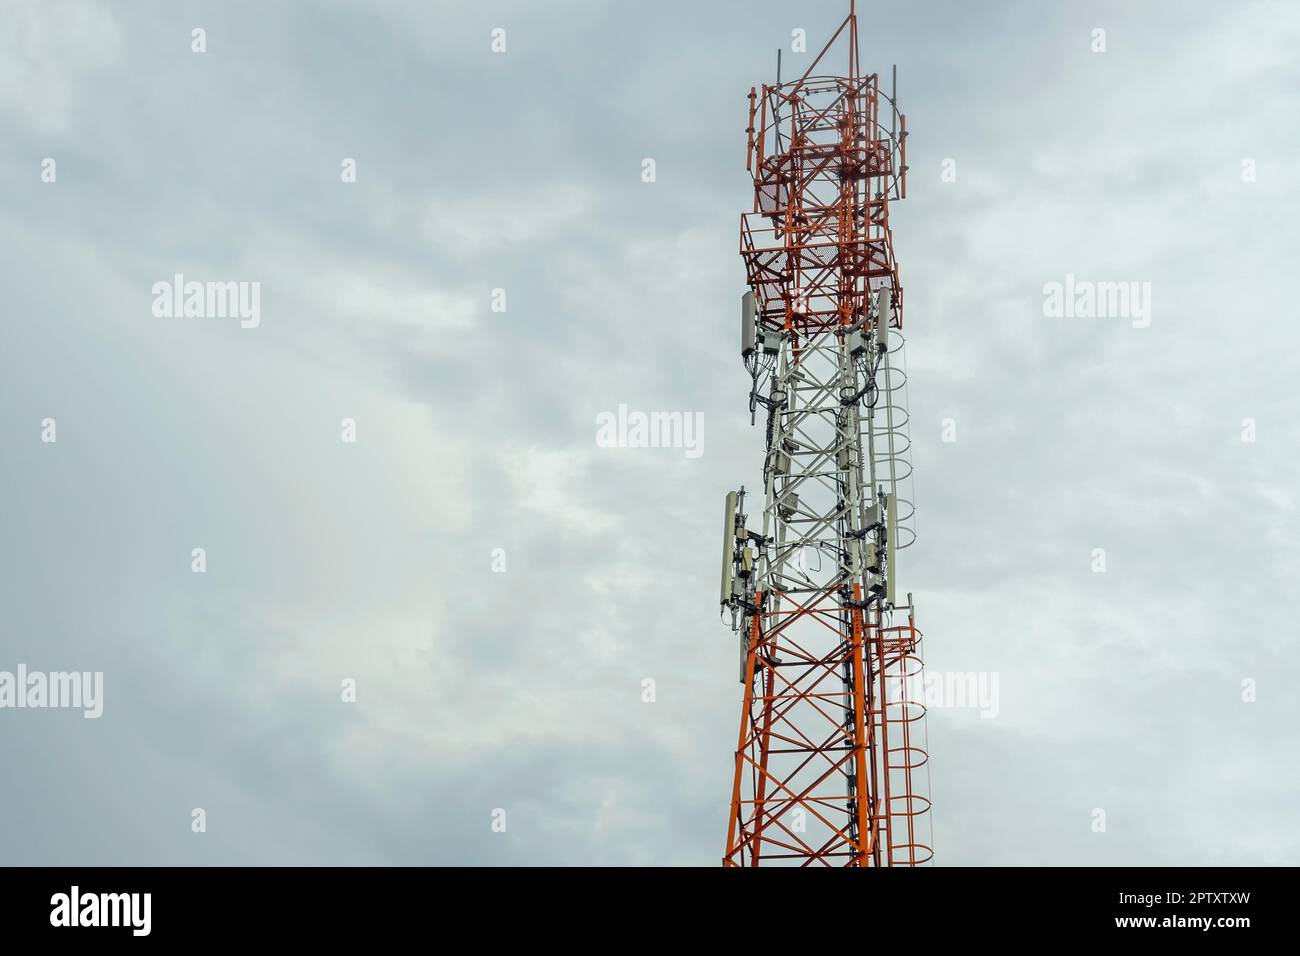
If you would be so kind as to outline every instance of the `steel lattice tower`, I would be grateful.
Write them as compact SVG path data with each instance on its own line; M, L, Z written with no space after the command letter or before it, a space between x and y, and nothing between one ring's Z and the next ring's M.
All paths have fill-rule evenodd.
M903 299L888 219L889 203L906 196L906 122L897 109L896 84L882 95L878 74L860 74L857 19L851 3L849 15L800 79L750 90L747 167L754 179L754 210L742 216L741 245L749 289L742 300L742 355L752 378L750 412L766 412L761 531L749 530L744 487L726 497L721 600L740 636L743 703L724 865L918 865L931 859L930 839L921 832L930 804L922 785L927 774L920 641L910 594L901 602L896 592L897 553L914 541L913 508L903 485L910 483L902 328ZM848 50L848 76L818 74L837 45Z

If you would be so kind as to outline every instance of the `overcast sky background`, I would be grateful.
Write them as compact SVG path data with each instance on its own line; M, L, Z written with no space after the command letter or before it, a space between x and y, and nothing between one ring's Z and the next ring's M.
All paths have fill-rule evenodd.
M0 710L0 862L38 864L703 864L722 857L740 699L733 639L716 614L719 509L726 489L760 481L762 430L750 428L737 336L747 90L773 78L776 47L799 72L845 14L846 3L412 3L4 3L0 51L0 275L5 296L0 407L0 669L103 670L104 717L69 711ZM930 669L999 673L999 716L946 708L929 714L936 861L941 864L1300 863L1296 601L1297 305L1300 10L1288 3L1023 3L862 3L862 53L870 69L897 63L909 131L909 194L892 219L906 297L919 533L900 580L915 596ZM186 278L261 282L261 324L152 316L152 283ZM1152 283L1153 320L1044 318L1042 285L1065 277ZM618 407L704 413L704 451L597 448L595 418ZM809 54L790 51L792 29L807 30ZM207 549L207 574L189 570L194 547ZM344 157L357 159L357 183L339 181ZM340 701L342 679L357 680L358 703ZM507 290L507 312L490 312L492 288ZM40 442L45 417L57 419L57 444ZM344 417L357 420L356 444L339 440ZM507 53L490 52L494 27L506 29ZM191 52L193 28L207 30L207 53ZM43 158L57 160L57 183L41 182ZM190 832L195 807L207 811L207 833ZM491 832L493 809L507 810L507 832Z

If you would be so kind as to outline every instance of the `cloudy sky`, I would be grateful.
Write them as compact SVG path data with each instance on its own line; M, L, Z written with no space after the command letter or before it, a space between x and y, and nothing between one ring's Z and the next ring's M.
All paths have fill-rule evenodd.
M0 669L103 671L105 712L0 709L0 862L55 864L716 864L723 850L740 695L733 639L716 614L718 512L726 489L760 480L762 431L750 427L737 336L747 90L773 78L777 47L793 72L811 56L790 49L793 29L816 51L845 13L845 2L583 2L6 2L0 52L0 277L6 297L0 401ZM871 69L896 64L909 128L909 195L892 220L906 295L919 538L903 568L934 673L997 673L998 716L947 706L928 717L938 864L1299 863L1296 622L1298 608L1296 247L1300 13L1289 3L996 3L862 4L862 57ZM703 414L703 451L598 447L595 418L619 407ZM1044 287L1066 278L1151 283L1151 322L1044 315ZM186 279L260 283L260 320L155 316L153 285Z

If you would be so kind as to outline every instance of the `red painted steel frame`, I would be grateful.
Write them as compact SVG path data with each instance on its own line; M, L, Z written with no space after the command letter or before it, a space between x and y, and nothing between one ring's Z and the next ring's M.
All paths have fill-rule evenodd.
M925 713L909 679L920 675L919 635L910 616L905 626L889 627L878 613L845 607L837 586L815 595L779 595L749 620L749 643L724 866L753 866L769 862L803 865L913 865L929 861L931 852L916 832L915 819L930 806L913 785L913 773L927 762L919 722ZM895 326L901 326L903 302L888 220L889 201L903 197L905 120L881 125L878 76L859 76L857 22L853 10L800 80L750 91L747 167L754 177L754 211L741 217L741 252L763 326L792 331L796 361L800 344L860 320L878 289L890 290ZM830 49L842 38L849 46L847 77L813 75ZM861 585L854 583L854 602L862 600Z

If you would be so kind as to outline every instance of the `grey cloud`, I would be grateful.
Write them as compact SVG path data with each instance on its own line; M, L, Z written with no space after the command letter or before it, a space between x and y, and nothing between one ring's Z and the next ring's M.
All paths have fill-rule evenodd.
M0 379L0 554L0 665L105 670L106 714L2 713L0 837L10 863L716 863L722 852L739 697L733 638L715 617L717 511L726 488L758 481L762 431L748 427L745 374L736 360L737 218L751 198L743 167L745 96L798 25L817 49L840 8L733 5L342 4L313 12L246 4L23 5L23 42L0 46L0 162L8 373ZM863 56L882 69L897 61L909 124L910 193L893 222L907 296L919 543L903 557L933 670L998 670L1000 718L935 711L929 724L939 863L1294 863L1293 678L1296 406L1287 253L1296 239L1296 193L1284 170L1295 150L1295 61L1282 56L1300 21L1281 5L1096 4L1084 13L1011 3L906 5L872 19ZM149 286L176 273L263 282L261 328L151 317ZM1154 322L1045 319L1041 286L1064 275L1152 282ZM620 405L705 414L705 454L595 447L595 414ZM493 26L508 28L509 54L487 52ZM189 29L207 27L209 53L189 53ZM58 184L39 182L41 157L58 158ZM1108 29L1108 53L1088 53L1089 30ZM38 442L43 417L58 418L58 444ZM208 834L188 830L194 806L210 811ZM1242 157L1258 158L1259 183L1240 182ZM358 159L358 183L339 183L342 158ZM208 548L208 574L188 571L195 546ZM358 443L339 442L341 418L357 418ZM1089 832L1092 808L1108 808L1107 834ZM358 704L338 700L342 678L358 680ZM1259 681L1259 703L1240 703L1242 679ZM509 811L507 834L489 831L494 807ZM1258 442L1240 441L1241 418L1259 421ZM1107 549L1108 573L1090 572L1092 548ZM657 159L657 183L639 181L644 157ZM488 310L495 287L509 293L504 315ZM939 441L945 417L957 419L958 442ZM946 157L958 160L957 183L938 179ZM507 549L507 573L490 571L495 547ZM657 702L641 703L642 679L656 680Z

